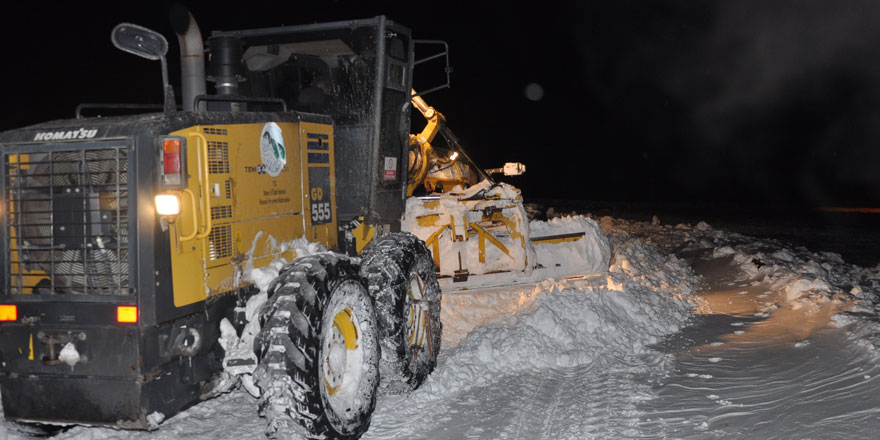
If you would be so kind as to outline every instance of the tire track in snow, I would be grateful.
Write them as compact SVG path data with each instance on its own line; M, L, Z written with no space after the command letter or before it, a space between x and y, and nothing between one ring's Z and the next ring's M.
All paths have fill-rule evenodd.
M692 348L679 354L675 373L658 389L659 397L641 407L646 413L642 425L643 431L656 437L691 438L828 438L851 439L875 438L880 426L880 411L876 407L876 397L880 390L880 368L871 350L859 345L857 340L845 330L833 329L818 332L805 344L755 344L751 346L723 344L715 349Z
M411 401L405 396L387 396L382 399L370 429L363 440L390 439L469 439L529 440L544 439L574 440L633 437L639 435L639 418L642 413L637 408L638 403L653 397L650 386L644 378L648 368L640 360L634 367L619 361L599 360L590 365L571 368L556 368L524 372L501 377L490 384L461 390L453 395L426 402L417 397Z
M555 414L560 397L559 391L566 378L562 371L556 370L549 370L545 373L532 373L525 376L534 382L533 390L523 404L518 406L518 410L507 430L502 430L500 438L511 438L515 440L544 439L552 418ZM514 431L509 434L510 430Z

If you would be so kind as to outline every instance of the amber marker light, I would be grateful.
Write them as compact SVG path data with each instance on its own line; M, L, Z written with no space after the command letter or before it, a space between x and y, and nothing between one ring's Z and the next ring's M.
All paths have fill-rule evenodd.
M17 321L17 305L12 305L2 304L0 307L0 321Z
M155 196L155 205L157 213L164 216L177 216L180 212L180 202L178 196L171 194L161 194Z
M138 310L136 306L117 306L117 321L120 323L136 323L138 318Z

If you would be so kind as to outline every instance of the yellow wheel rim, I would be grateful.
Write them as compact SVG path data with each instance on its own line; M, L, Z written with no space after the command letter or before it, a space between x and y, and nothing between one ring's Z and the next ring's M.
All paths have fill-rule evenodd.
M336 314L334 318L333 325L341 334L344 340L345 346L347 350L352 350L357 348L357 330L352 318L352 310L346 307L344 310Z
M330 330L332 334L325 349L324 364L324 384L328 395L333 396L338 392L342 384L346 367L346 352L350 350L354 350L358 348L357 342L358 334L356 326L353 319L353 313L351 309L347 307L334 316L332 328Z
M407 291L408 299L408 316L406 328L407 332L407 344L410 346L422 346L424 342L426 323L426 315L424 307L422 304L424 288L424 284L418 275L414 274L411 280Z

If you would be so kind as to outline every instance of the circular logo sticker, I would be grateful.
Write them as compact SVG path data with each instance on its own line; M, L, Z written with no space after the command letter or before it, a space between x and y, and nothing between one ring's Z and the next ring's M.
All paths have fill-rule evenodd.
M270 122L265 124L262 130L260 142L260 152L262 163L266 173L272 177L276 177L279 175L286 163L286 149L284 145L282 132L279 126L275 122Z

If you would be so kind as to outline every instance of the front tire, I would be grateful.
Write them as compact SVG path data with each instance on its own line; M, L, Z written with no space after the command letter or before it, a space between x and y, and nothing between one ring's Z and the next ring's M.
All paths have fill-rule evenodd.
M260 413L268 419L267 433L268 437L283 437L292 432L308 438L357 439L368 429L376 401L376 392L379 381L379 352L377 324L372 300L358 277L358 267L339 254L323 254L298 259L281 273L269 290L270 297L261 315L262 328L254 344L260 361L255 376L257 385L261 388Z
M441 342L442 324L440 318L441 292L436 279L435 267L431 254L420 239L408 232L387 234L371 242L362 253L361 277L366 281L370 294L374 298L380 329L380 343L382 347L381 373L381 389L393 393L404 393L418 388L435 368Z

